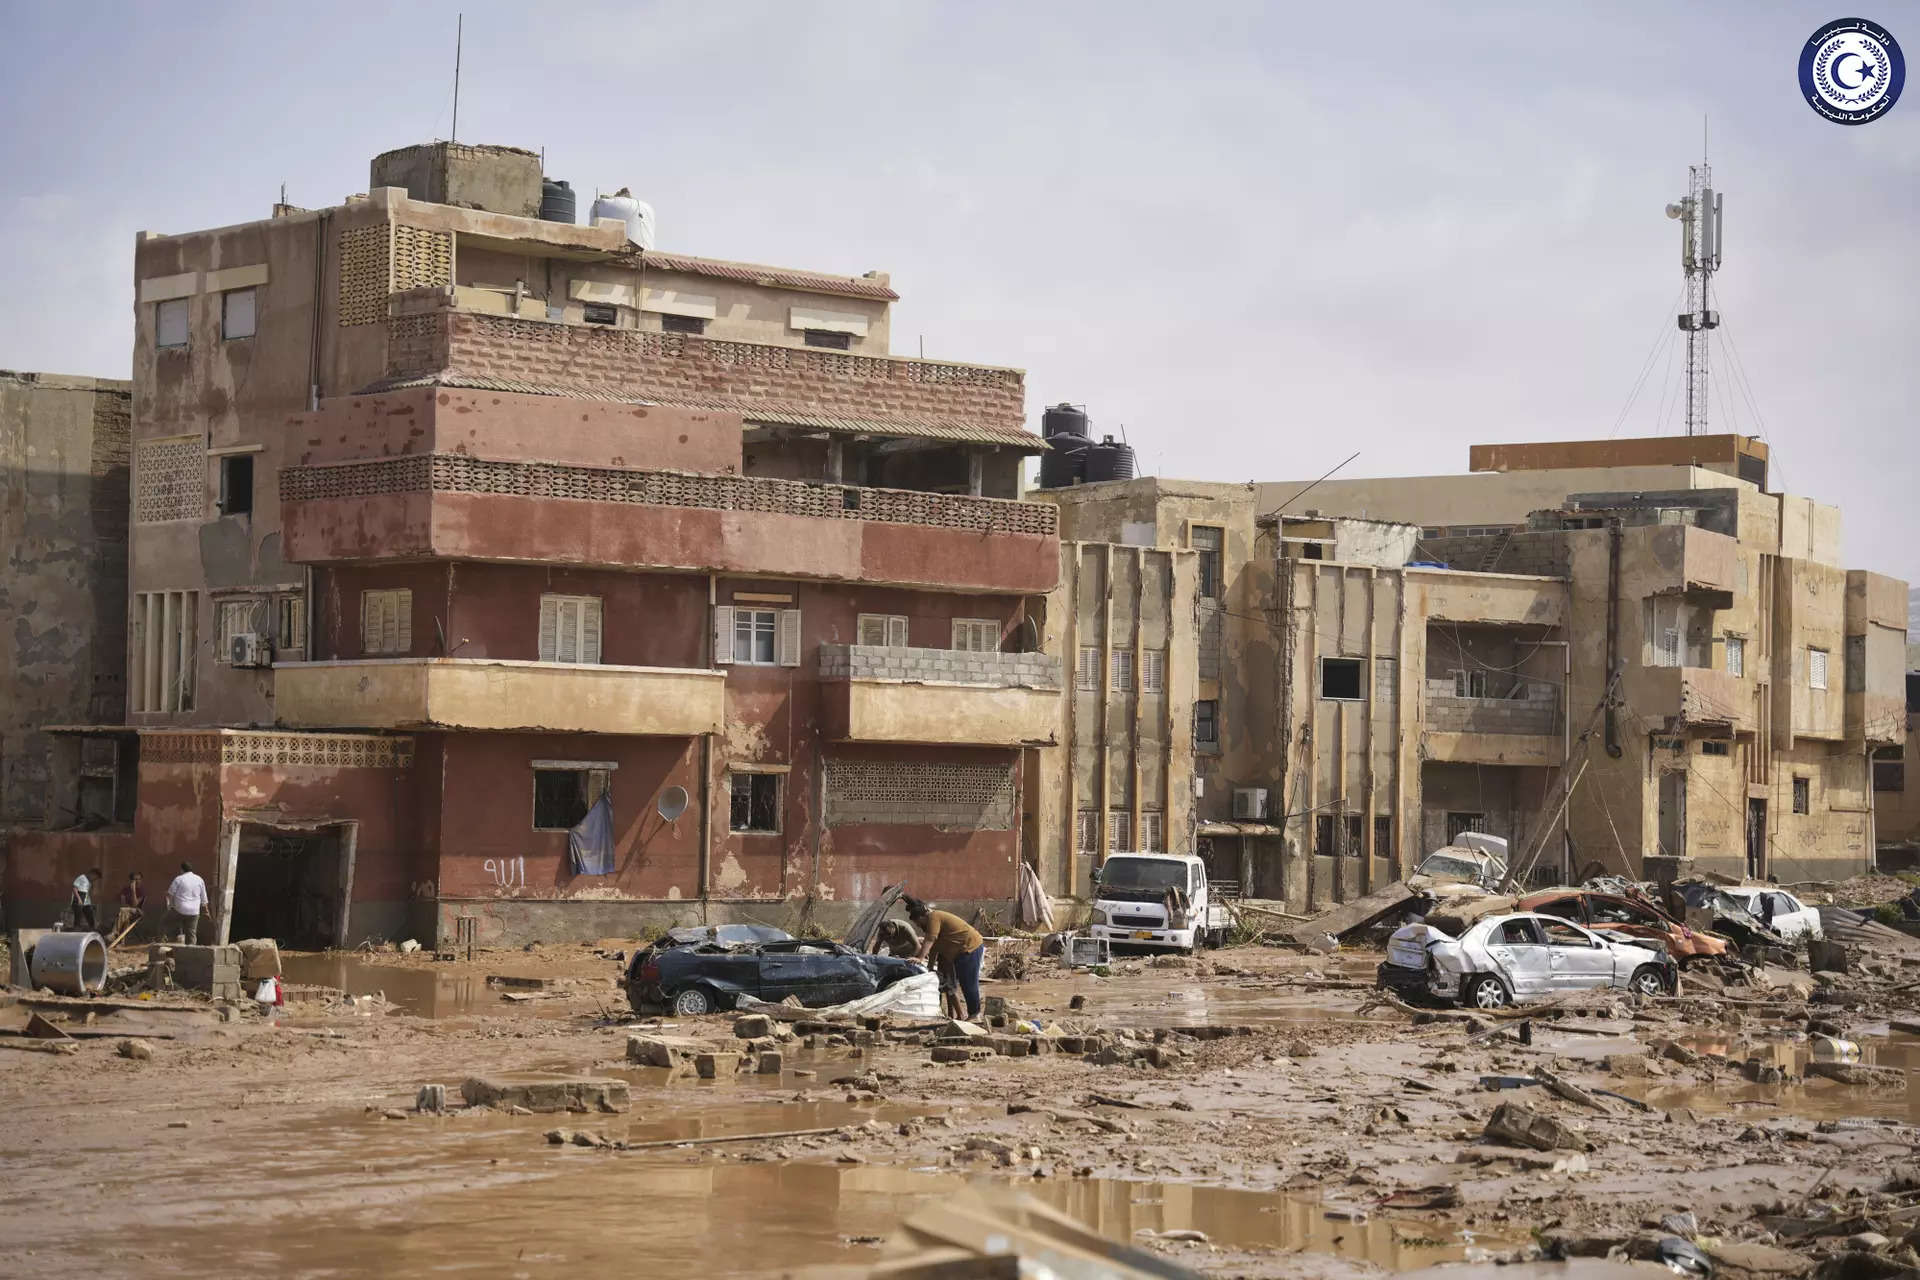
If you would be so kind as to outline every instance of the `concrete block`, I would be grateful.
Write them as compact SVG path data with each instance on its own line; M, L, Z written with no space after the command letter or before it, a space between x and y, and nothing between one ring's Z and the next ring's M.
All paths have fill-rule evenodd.
M993 1050L965 1045L936 1045L931 1052L931 1061L938 1063L959 1063L968 1062L993 1056Z
M678 1037L634 1034L627 1037L626 1056L628 1061L652 1067L672 1069L690 1062L694 1056L705 1049L704 1042Z
M756 1063L757 1073L763 1075L780 1075L784 1068L784 1058L782 1052L769 1050L759 1053Z
M467 1079L461 1086L462 1096L469 1105L486 1105L502 1109L519 1105L533 1112L584 1111L619 1112L630 1106L629 1086L626 1081L616 1079L555 1077L524 1080L476 1077Z
M736 1019L733 1028L734 1035L741 1039L754 1039L768 1036L772 1034L773 1019L768 1015L762 1014L748 1014Z
M216 984L237 986L241 979L242 955L239 946L195 946L175 944L149 948L150 964L156 953L170 954L174 965L173 978L175 987L198 990L212 990Z
M740 1070L744 1055L735 1052L719 1051L698 1053L693 1060L698 1074L703 1079L715 1079L734 1074Z

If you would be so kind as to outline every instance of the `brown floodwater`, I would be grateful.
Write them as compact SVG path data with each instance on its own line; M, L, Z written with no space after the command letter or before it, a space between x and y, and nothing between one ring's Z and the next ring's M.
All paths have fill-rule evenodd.
M1766 1085L1749 1082L1730 1068L1713 1085L1649 1086L1634 1095L1663 1108L1687 1107L1706 1112L1733 1111L1756 1120L1771 1115L1792 1115L1821 1120L1876 1119L1920 1125L1920 1088L1915 1088L1913 1072L1920 1071L1920 1037L1902 1033L1857 1036L1861 1064L1897 1068L1908 1074L1906 1091L1855 1087L1807 1074L1807 1065L1814 1057L1807 1039L1757 1038L1707 1034L1679 1038L1682 1045L1698 1053L1723 1055L1741 1063L1753 1057L1797 1079L1798 1083Z

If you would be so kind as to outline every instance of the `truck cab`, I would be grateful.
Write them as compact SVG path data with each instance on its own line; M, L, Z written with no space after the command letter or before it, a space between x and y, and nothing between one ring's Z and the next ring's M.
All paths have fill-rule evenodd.
M1215 901L1202 859L1190 854L1140 853L1112 853L1095 872L1091 933L1113 945L1192 952L1205 945L1220 946L1226 941L1229 923L1225 906Z

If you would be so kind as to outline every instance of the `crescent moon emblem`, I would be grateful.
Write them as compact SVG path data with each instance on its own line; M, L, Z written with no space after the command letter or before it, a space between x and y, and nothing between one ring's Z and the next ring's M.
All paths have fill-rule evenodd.
M1867 78L1864 74L1861 78L1850 83L1842 79L1842 69L1849 59L1861 62L1864 67L1866 61L1859 53L1849 52L1839 55L1834 61L1830 75L1835 83L1846 89L1857 89L1863 84Z

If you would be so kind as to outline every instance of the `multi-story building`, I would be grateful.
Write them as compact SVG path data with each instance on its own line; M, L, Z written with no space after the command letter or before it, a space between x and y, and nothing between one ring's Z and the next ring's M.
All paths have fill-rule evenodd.
M958 906L1011 898L1021 854L1022 754L1051 741L1059 718L1059 669L1040 649L1037 608L1060 572L1056 508L1020 499L1022 460L1043 447L1026 429L1020 371L890 356L886 276L838 276L641 250L620 221L542 221L539 160L518 150L439 144L376 158L368 195L215 230L138 239L127 726L107 734L139 782L130 824L40 837L15 859L8 899L56 910L67 878L90 863L163 877L184 857L212 871L219 930L311 945L404 935L447 938L468 915L481 942L631 933L645 925L740 916L833 923L890 881Z
M1877 750L1872 763L1876 846L1882 871L1909 871L1920 869L1920 645L1908 645L1906 682L1906 708L1903 742L1898 746L1883 746ZM1908 623L1912 626L1911 608Z

